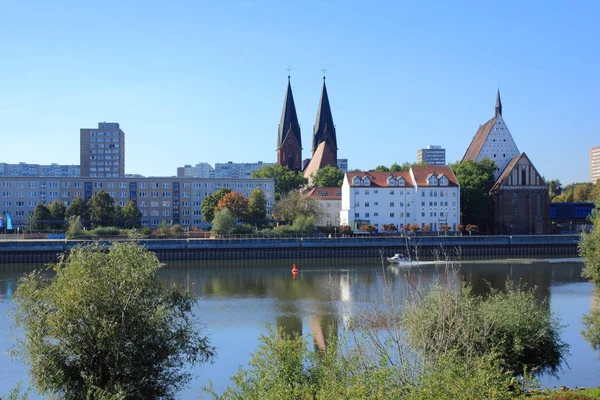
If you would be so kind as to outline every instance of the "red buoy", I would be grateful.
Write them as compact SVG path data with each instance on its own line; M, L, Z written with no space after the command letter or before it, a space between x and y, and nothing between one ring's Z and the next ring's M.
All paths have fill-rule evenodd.
M293 264L292 271L292 273L296 273L298 272L298 268L297 268L296 264Z

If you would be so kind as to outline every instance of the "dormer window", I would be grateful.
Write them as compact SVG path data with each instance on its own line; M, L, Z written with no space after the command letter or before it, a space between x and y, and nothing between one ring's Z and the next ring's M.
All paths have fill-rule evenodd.
M388 180L388 185L391 186L395 186L395 182L396 183L394 178L390 176L387 180Z
M363 186L370 186L370 181L369 177L365 177L363 180Z
M398 186L405 186L405 182L404 178L400 177L399 179L398 177Z
M428 185L431 186L437 186L438 184L438 180L436 176L434 175L430 175L428 178Z
M447 177L445 175L441 175L439 178L439 185L442 186L448 186L449 182Z
M359 177L355 177L354 176L353 181L354 186L360 186L361 184L361 179Z

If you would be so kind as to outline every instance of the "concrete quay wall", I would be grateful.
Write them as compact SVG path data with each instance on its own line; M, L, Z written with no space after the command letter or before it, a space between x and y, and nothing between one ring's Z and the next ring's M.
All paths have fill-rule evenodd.
M509 258L576 257L580 235L525 235L521 236L419 236L394 237L384 236L328 238L258 239L161 239L141 240L140 243L156 253L161 260L210 260L292 258L333 258L390 256L396 253L407 253L425 259L448 256L454 258ZM64 240L34 240L0 241L0 263L55 262L61 253L67 252L73 247L90 241Z

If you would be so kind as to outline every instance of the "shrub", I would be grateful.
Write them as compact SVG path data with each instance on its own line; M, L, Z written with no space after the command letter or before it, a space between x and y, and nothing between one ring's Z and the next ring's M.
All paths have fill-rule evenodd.
M354 232L350 226L348 225L341 225L340 228L340 233L343 235L352 235Z
M233 212L227 208L225 208L215 212L214 217L212 223L212 232L218 235L221 234L230 234L234 232L236 228L236 218Z
M98 227L94 229L89 231L88 231L90 235L95 236L105 237L106 236L119 236L120 234L120 230L116 228L112 227Z
M373 233L377 232L377 228L375 226L371 225L363 225L360 227L360 231L365 232Z
M181 225L179 224L174 224L170 229L171 233L176 233L174 234L183 233L183 231L184 231Z
M82 227L81 218L80 216L71 216L68 220L68 227L66 233L67 237L70 238L74 238L80 236L84 234Z
M313 233L316 229L316 218L313 216L304 216L302 215L297 217L294 221L292 226L293 230L297 233Z

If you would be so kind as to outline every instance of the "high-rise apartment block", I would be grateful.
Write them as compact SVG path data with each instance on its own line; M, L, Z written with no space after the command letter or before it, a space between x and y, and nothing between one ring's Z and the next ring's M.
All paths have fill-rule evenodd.
M596 183L600 178L600 146L595 146L590 149L590 179L592 183Z
M183 166L185 167L177 167L177 177L185 177L208 178L215 178L215 170L210 164L206 163L199 163L194 166L188 165Z
M49 165L31 164L22 162L17 164L0 163L0 176L25 176L32 177L36 176L43 177L80 177L80 165L59 165L54 163Z
M348 170L348 159L342 159L338 158L337 163L337 168L343 171L343 172L347 172Z
M275 163L264 163L261 161L254 163L235 163L230 161L226 163L215 163L215 178L251 178L252 172L261 168L265 166L271 166Z
M435 145L430 145L423 149L419 149L417 152L417 163L426 163L429 165L446 165L446 155L445 150L441 146Z
M120 128L118 123L114 123L100 122L97 129L80 129L80 173L82 177L109 178L123 177L125 173L125 134Z

